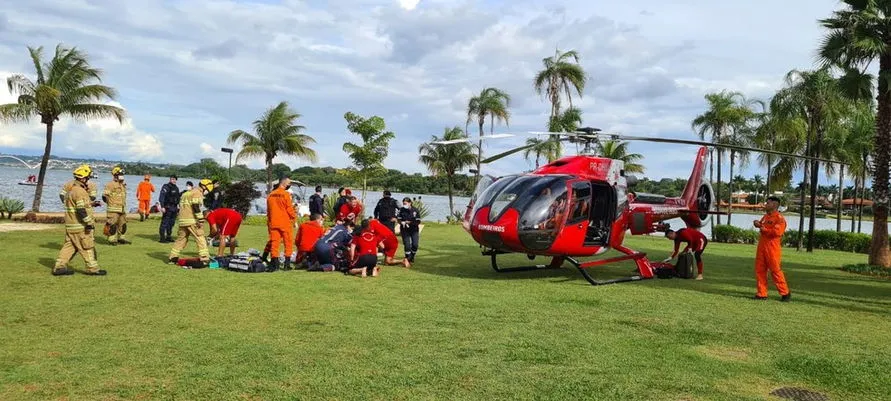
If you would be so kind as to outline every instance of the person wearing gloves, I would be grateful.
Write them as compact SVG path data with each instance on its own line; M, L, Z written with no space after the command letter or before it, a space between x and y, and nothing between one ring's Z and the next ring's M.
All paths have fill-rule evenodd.
M686 252L692 250L696 261L698 274L696 280L703 280L703 269L702 254L708 243L706 236L696 229L690 228L684 228L677 231L669 230L665 231L665 237L674 241L674 249L672 255L662 261L667 263L677 256L680 244L684 241L687 245L682 252Z

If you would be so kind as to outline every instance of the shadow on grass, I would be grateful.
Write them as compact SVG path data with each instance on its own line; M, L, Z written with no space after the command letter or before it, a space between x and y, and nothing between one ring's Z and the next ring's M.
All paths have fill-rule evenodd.
M62 247L62 243L60 242L47 242L40 245L38 246L41 248L46 249L50 249L58 251Z
M133 237L139 238L144 240L148 240L152 242L158 243L160 242L158 242L160 238L159 234L137 234Z
M146 255L153 259L155 259L166 263L169 259L169 252L166 252L156 251L154 252L148 252Z
M39 258L38 260L38 264L51 270L54 268L55 264L55 259L49 258L43 257L45 258Z

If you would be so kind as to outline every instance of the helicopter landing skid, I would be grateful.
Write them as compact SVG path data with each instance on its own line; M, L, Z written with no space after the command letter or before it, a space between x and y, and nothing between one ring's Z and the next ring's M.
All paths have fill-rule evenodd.
M529 271L542 270L555 269L560 267L553 267L550 265L539 265L527 266L508 268L504 268L498 267L497 260L497 254L507 254L512 252L499 251L494 249L487 249L482 252L483 255L487 255L491 256L491 266L496 272L503 273Z
M615 247L616 250L625 253L625 255L612 258L598 260L586 262L581 262L571 257L566 257L566 260L576 267L586 280L591 284L596 286L601 285L644 280L653 278L652 268L647 258L645 253L636 252L624 247ZM634 260L638 268L640 274L632 276L606 280L595 280L587 271L588 268L621 261L625 260Z

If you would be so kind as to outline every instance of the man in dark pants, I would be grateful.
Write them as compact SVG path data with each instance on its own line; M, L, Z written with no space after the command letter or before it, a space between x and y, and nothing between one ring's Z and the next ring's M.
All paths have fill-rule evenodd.
M395 231L395 227L397 219L396 217L399 211L399 207L396 200L391 197L391 192L386 189L383 193L383 198L378 201L373 213L374 218L380 221L384 225L392 231Z
M173 243L172 230L176 222L178 211L178 207L180 199L180 191L176 185L177 179L177 175L172 175L168 183L163 185L159 193L159 202L162 214L162 219L159 230L160 239L159 242L164 243Z
M419 234L420 228L420 218L418 210L412 206L412 200L407 197L403 199L403 207L399 210L398 219L401 225L400 232L403 241L403 245L405 253L405 259L410 263L413 263L418 249ZM410 268L410 264L406 266Z
M327 214L324 209L324 200L322 196L322 186L315 186L315 192L309 199L309 207L310 215L314 214L318 214L326 218Z

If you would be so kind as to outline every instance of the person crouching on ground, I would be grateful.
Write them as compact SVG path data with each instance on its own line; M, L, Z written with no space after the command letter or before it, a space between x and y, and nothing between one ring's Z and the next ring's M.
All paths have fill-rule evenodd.
M309 256L313 254L313 249L317 241L324 235L325 229L323 225L323 218L322 214L316 213L311 213L310 220L301 224L298 229L295 239L295 244L297 248L297 252L295 260L295 268L299 267Z
M687 243L687 245L682 252L686 252L692 250L697 264L698 273L696 280L703 280L703 268L702 255L708 242L706 236L699 231L692 228L684 228L677 231L667 230L664 237L674 241L674 249L672 255L663 261L667 263L677 256L681 241Z
M382 222L376 219L367 220L369 229L382 239L383 250L386 265L396 265L401 264L405 267L410 267L411 265L408 259L397 262L394 258L399 246L398 240L394 232Z
M230 255L234 255L236 248L236 237L242 221L242 215L236 210L229 208L218 208L207 214L206 219L209 225L211 237L219 241L217 256L224 256L224 249L228 243L230 251Z
M414 263L414 259L418 250L418 246L420 227L421 222L418 210L412 206L412 200L406 196L403 200L403 205L399 212L398 219L401 225L400 232L402 237L405 256L409 263Z
M348 248L352 240L352 232L355 225L351 222L337 224L325 233L315 244L313 248L313 253L316 261L309 270L316 271L332 271L337 269L337 264L342 261L337 258L338 252L348 252Z
M369 229L368 219L362 223L362 224L353 234L353 238L350 250L350 256L351 264L348 273L354 275L360 275L363 277L370 275L375 277L379 275L380 269L377 265L377 258L378 244L381 242L382 238Z

